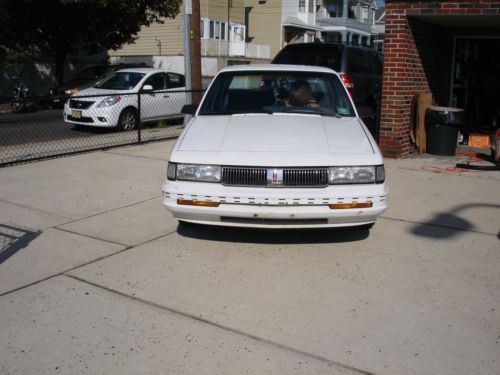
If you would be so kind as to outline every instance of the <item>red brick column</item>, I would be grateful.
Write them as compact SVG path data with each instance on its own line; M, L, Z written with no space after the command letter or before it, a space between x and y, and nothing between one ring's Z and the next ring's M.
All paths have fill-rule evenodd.
M410 150L410 140L409 135L411 115L411 101L416 93L429 91L422 65L412 35L406 13L411 6L409 1L386 1L384 56L384 69L382 91L381 116L379 143L384 155L390 157L399 157L407 155Z

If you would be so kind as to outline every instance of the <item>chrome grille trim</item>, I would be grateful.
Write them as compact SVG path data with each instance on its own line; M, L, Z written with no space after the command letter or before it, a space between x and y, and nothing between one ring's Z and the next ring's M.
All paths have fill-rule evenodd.
M229 186L257 186L280 187L286 187L290 188L297 187L308 187L315 188L328 186L329 173L328 168L298 168L294 167L290 168L274 168L252 167L236 167L222 166L222 184ZM279 184L273 184L268 177L268 171L277 170L283 170L283 181Z

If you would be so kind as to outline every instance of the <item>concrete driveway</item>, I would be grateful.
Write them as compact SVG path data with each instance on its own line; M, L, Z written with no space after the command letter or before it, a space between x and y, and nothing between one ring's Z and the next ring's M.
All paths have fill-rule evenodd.
M161 142L33 163L0 169L0 374L458 374L500 374L500 174L496 172L461 172L445 169L455 164L456 158L419 157L403 160L385 160L390 189L389 209L371 231L349 230L275 232L208 227L181 228L161 204L161 185L166 173L166 161L172 142Z

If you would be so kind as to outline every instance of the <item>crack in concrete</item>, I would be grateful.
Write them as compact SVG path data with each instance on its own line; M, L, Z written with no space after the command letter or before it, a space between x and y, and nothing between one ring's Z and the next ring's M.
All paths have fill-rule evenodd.
M167 159L163 159L151 157L140 155L133 155L119 152L115 152L110 150L111 151L104 151L109 154L127 157L139 158L144 159L150 160L161 161L166 163L168 161L168 157ZM168 155L168 150L167 153Z
M58 228L54 227L53 229L60 230L69 233L82 236L109 243L121 246L125 246L124 248L117 251L100 257L59 272L58 273L16 288L6 292L0 293L0 297L11 294L15 292L29 287L38 284L55 277L64 275L67 273L92 264L111 257L151 242L170 235L177 232L177 230L168 233L154 238L134 246L121 244L114 242L90 236L79 233L72 232Z
M48 215L56 217L63 219L72 220L70 219L72 218L57 214L37 208L35 208L22 204L15 202L10 201L0 198L0 202L1 202L9 204L34 211L35 211Z
M215 327L231 333L246 337L271 346L297 354L308 357L327 364L330 366L336 367L355 372L364 375L374 375L374 373L370 372L347 365L310 353L260 337L211 321L207 319L184 312L137 297L104 286L87 280L74 275L66 274L62 274L64 276L106 291L137 302L146 304L149 306L165 311Z

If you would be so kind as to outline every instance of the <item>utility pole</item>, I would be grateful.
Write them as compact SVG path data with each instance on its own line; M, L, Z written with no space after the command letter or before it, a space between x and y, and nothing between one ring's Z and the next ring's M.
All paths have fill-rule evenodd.
M202 96L200 91L201 91L201 52L200 29L200 24L201 20L200 13L200 0L192 0L192 11L191 34L191 58L192 88L194 90L200 90L193 93L193 103L199 104Z
M192 90L191 59L191 35L190 20L192 12L192 5L191 0L184 0L184 8L183 31L184 60L185 74L185 80L186 90ZM192 103L192 96L190 91L188 91L187 96L187 103L190 104Z
M231 5L232 0L227 0L227 34L228 50L229 52L230 34L230 8L232 4Z

